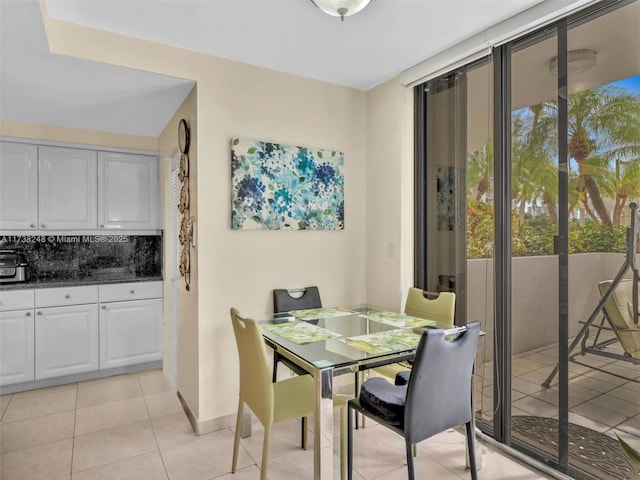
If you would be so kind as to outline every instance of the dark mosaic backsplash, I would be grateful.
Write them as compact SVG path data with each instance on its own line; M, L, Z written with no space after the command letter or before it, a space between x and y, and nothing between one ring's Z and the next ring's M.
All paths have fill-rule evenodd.
M72 279L76 280L91 279L120 280L124 281L141 278L162 276L162 235L0 235L0 250L14 250L25 254L30 267L32 281L40 281Z

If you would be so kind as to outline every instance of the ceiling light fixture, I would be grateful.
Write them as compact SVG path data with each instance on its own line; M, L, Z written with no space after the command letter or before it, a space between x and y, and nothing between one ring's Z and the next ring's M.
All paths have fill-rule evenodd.
M345 17L353 15L364 9L373 0L311 0L311 2L324 12L333 16L339 16L343 22Z
M567 63L568 71L573 74L582 73L594 67L597 62L597 51L590 49L579 49L577 50L572 50L567 53ZM551 59L549 66L549 72L557 72L557 67L558 57L556 56Z

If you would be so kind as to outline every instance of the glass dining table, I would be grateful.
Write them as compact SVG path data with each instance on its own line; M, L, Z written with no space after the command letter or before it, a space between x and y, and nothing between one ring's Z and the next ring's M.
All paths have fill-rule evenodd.
M373 367L413 359L423 328L448 328L434 321L365 305L352 308L339 307L292 311L278 314L250 315L260 324L265 342L278 353L301 367L314 377L315 385L316 405L314 419L314 480L334 479L333 456L333 380L336 376L363 371Z

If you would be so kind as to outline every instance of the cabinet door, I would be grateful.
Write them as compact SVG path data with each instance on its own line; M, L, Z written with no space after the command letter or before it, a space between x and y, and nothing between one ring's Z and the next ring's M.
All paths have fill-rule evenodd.
M36 380L89 371L98 370L99 366L98 317L96 304L90 304L36 309L35 324L35 376Z
M108 368L152 361L161 360L163 355L162 320L162 299L157 299L106 303L101 304L100 315L100 369Z
M159 211L159 173L157 157L109 152L99 152L98 222L99 228L110 229L160 229Z
M17 229L21 230L37 228L38 215L37 146L11 142L0 142L0 229L6 230Z
M40 146L39 151L38 163L39 179L39 229L97 229L97 154L93 151L70 148Z
M33 310L17 310L6 312L0 312L0 385L25 382L34 380L34 323Z

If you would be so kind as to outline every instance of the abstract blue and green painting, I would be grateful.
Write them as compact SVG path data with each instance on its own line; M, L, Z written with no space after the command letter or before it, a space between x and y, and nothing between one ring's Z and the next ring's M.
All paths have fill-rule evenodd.
M276 143L239 138L234 138L231 143L232 179L232 228L248 230L264 229L319 230L344 230L344 152L285 145Z

